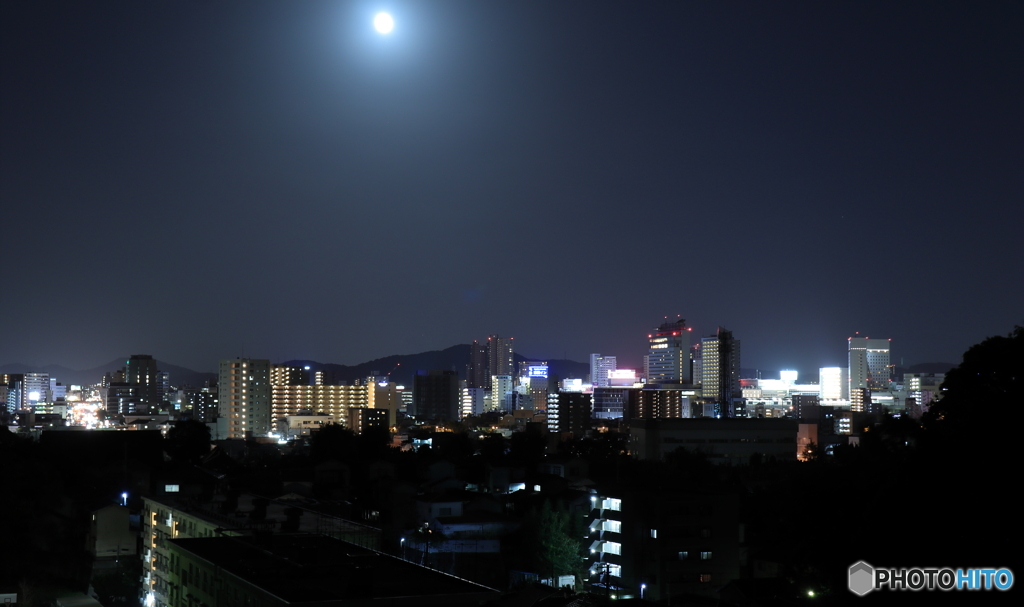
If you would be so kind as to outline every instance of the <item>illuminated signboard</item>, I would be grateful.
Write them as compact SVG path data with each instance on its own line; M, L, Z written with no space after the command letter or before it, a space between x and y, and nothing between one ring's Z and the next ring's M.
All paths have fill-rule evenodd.
M528 367L528 376L533 377L548 378L548 365L532 365Z

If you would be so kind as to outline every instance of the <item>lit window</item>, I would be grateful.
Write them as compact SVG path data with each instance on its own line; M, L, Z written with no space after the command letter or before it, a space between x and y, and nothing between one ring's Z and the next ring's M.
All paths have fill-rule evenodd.
M177 484L169 484L165 485L165 492L179 492L179 485Z
M609 553L619 555L621 554L621 544L616 542L604 542L604 547L603 551Z
M699 575L699 582L706 583L711 581L711 574L709 573L703 573Z
M657 530L655 529L651 529L650 532L651 538L657 539Z
M701 560L710 560L712 557L712 552L710 551L705 551L700 553L700 556Z

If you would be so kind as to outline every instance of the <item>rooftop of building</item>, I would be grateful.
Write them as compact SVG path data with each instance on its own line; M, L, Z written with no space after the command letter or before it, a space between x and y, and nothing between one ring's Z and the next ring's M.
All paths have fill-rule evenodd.
M363 600L477 595L481 598L498 595L496 590L394 557L322 535L306 534L271 535L260 539L219 537L170 540L173 545L202 559L289 603L329 602L350 599Z
M177 497L173 494L146 496L151 501L173 508L214 524L226 530L245 531L260 529L281 529L289 518L288 509L301 509L296 532L305 533L315 533L330 529L332 533L358 533L379 534L379 529L341 518L321 510L319 504L289 499L277 499L267 500L265 517L253 520L249 514L256 509L256 501L261 497L248 493L239 493L235 510L226 513L220 508L224 500L206 501L197 500L186 497Z

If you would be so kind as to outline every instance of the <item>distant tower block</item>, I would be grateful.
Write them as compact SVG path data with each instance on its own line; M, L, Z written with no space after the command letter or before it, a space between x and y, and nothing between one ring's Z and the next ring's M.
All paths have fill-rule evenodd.
M890 362L890 353L891 339L873 339L857 336L848 338L849 382L850 389L866 388L872 390L883 390L889 388L891 371Z
M685 326L685 319L662 323L654 333L648 335L649 343L649 352L647 356L647 382L657 384L690 384L692 380L690 366L690 329Z

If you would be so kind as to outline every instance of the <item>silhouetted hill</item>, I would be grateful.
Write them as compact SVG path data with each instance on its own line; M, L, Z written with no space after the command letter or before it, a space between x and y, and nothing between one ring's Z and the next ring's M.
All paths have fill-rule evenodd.
M297 366L308 366L312 372L323 370L335 373L338 379L348 383L373 375L390 375L392 381L401 384L411 384L413 375L418 371L443 370L455 370L461 379L465 378L466 366L469 362L470 344L460 344L438 351L430 351L416 354L388 356L356 365L350 366L306 360L295 360L287 361L281 364ZM550 374L558 375L560 379L573 378L585 379L589 373L589 363L583 363L567 360L548 360ZM514 353L514 360L517 366L524 361L533 360Z
M454 370L464 380L469 357L469 344L459 344L442 350L402 355L393 355L351 366L307 360L294 360L277 363L298 366L309 366L312 371L325 370L334 372L340 380L348 383L373 375L391 375L393 382L411 384L412 376L419 370ZM0 373L16 373L43 372L65 385L90 385L99 383L105 373L122 369L126 363L126 358L119 358L91 369L75 370L57 365L38 367L15 363L0 366ZM158 360L157 364L158 370L168 372L171 386L191 385L201 387L206 380L217 380L217 372L200 372ZM562 379L571 378L586 379L589 373L589 364L568 360L548 360L550 373ZM520 354L515 354L516 372L520 363L531 360Z
M91 369L75 370L57 365L49 365L42 367L32 367L18 363L14 363L0 366L0 373L20 373L39 372L49 374L50 378L58 381L65 386L74 385L91 385L99 383L102 379L105 373L115 371L125 367L126 358L118 358L108 363ZM217 373L205 373L196 371L162 361L157 360L157 370L168 372L171 385L176 386L186 385L201 386L208 379L217 380Z

